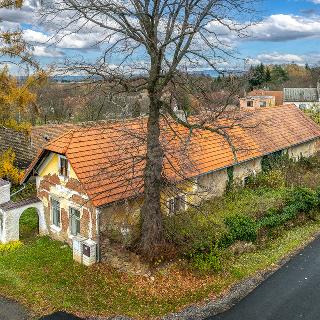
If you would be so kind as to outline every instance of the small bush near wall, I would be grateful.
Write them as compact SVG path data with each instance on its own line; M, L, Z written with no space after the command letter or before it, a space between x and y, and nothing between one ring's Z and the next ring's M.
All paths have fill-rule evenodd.
M23 245L22 242L18 241L12 241L14 242L10 242L6 244L0 244L0 254L2 254L13 251L19 248Z
M254 189L259 188L281 188L285 187L286 183L286 178L285 174L282 170L278 169L276 169L265 172L258 173L256 176L251 176L248 180L246 187Z

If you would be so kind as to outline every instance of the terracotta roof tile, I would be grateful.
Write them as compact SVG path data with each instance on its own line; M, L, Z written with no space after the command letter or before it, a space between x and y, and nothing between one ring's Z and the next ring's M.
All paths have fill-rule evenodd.
M146 150L146 117L136 120L101 124L96 127L85 127L70 131L47 145L45 150L65 154L69 160L76 174L94 205L98 207L113 202L137 195L143 191L143 171L145 163L143 157ZM320 128L310 119L294 106L288 105L279 107L258 109L241 122L242 126L238 126L228 130L229 135L233 138L234 146L238 149L237 156L239 162L244 161L296 145L320 137ZM180 180L184 177L192 177L233 165L235 161L231 148L222 136L208 131L195 130L190 138L188 129L173 123L161 122L161 141L165 151L164 170L167 179L174 181ZM41 155L39 155L30 168L36 166ZM25 178L30 174L30 169Z

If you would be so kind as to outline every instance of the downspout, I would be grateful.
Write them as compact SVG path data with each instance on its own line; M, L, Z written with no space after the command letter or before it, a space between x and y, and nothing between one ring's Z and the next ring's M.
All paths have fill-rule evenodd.
M101 262L101 256L100 239L100 214L101 212L99 208L97 208L96 211L96 224L97 240L97 262Z

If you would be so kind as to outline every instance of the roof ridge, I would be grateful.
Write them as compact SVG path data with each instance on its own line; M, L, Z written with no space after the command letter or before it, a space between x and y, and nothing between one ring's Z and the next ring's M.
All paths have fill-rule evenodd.
M59 140L69 134L75 131L76 131L76 129L72 129L68 131L63 134L58 136L47 143L43 148L43 149L47 149L50 145L52 145L58 140Z

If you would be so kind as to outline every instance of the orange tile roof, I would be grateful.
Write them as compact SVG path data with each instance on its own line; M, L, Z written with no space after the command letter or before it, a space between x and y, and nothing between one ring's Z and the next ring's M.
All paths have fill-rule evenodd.
M143 171L145 164L144 157L146 149L146 117L140 119L104 124L97 126L80 128L69 132L49 143L29 168L25 176L24 181L28 178L33 168L36 167L44 153L50 151L66 155L70 162L77 176L94 205L98 207L109 203L125 199L140 194L143 190ZM320 137L320 128L297 108L291 105L272 108L263 108L256 111L251 111L249 117L243 118L241 125L227 130L235 146L238 150L237 155L238 161L241 162L270 153ZM233 165L235 162L233 154L229 145L222 136L208 131L194 130L191 136L188 129L175 123L170 123L163 120L161 124L161 141L165 151L164 168L164 173L167 179L175 181L188 177L193 177Z
M283 104L284 94L283 96L283 91L273 91L258 89L260 90L254 90L248 93L248 96L274 96L275 98L275 105L278 106L282 105Z

